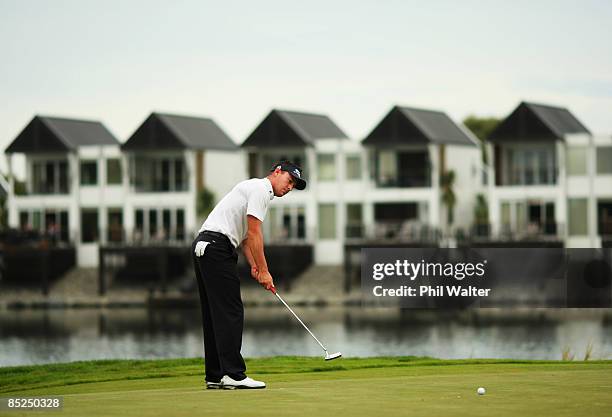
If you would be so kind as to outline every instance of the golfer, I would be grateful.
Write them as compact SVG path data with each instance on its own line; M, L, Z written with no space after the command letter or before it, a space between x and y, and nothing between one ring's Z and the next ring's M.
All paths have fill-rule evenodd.
M303 190L306 186L300 166L288 161L282 161L274 166L267 177L250 179L238 183L214 208L203 224L192 246L193 257L201 304L205 357L205 378L208 389L246 389L265 388L265 383L246 377L246 367L241 352L244 313L240 290L240 284L237 268L237 247L241 246L250 267L252 277L269 291L274 287L273 279L269 271L265 257L261 224L265 218L269 204L274 197L282 197L293 189Z

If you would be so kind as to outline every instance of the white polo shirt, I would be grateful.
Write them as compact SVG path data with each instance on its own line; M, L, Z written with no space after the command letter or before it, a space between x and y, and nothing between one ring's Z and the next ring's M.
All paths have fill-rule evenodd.
M238 247L242 241L246 238L248 230L247 215L251 215L263 222L265 218L269 204L274 197L274 194L271 183L268 178L253 178L239 183L217 204L204 222L199 232L206 230L221 233L227 236L230 240L234 247Z

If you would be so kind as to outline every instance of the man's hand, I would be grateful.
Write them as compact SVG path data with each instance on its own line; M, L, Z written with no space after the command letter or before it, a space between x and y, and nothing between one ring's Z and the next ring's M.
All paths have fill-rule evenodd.
M258 273L259 273L258 269L256 265L252 265L251 268L251 274L252 278L256 279L257 280Z
M273 280L271 275L268 270L264 272L260 272L257 276L257 281L267 290L269 290L274 287Z
M196 244L194 252L197 257L200 257L204 255L206 247L209 243L210 242L208 242L201 241Z

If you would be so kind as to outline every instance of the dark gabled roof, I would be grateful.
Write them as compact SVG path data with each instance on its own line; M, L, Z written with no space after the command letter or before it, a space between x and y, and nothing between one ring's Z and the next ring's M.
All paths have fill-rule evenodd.
M42 116L35 116L6 149L5 153L32 153L55 152L65 152L74 150L79 147L97 145L119 145L118 141L103 124L97 121L92 121Z
M229 137L212 119L206 118L156 113L152 113L137 129L123 145L122 149L130 151L135 150L199 149L218 150L235 150L239 148Z
M288 147L296 147L311 146L317 139L346 139L347 135L327 116L318 114L279 110L273 109L247 138L241 146L246 147L250 146L259 147L275 147L279 146Z
M521 102L517 108L497 126L497 128L489 135L488 140L495 142L499 142L529 140L535 139L542 140L554 140L563 139L566 134L577 133L590 133L588 129L570 112L565 108L526 102Z
M375 146L388 146L412 144L425 144L430 143L475 146L476 142L470 132L453 122L444 112L406 107L394 106L362 142L364 145Z

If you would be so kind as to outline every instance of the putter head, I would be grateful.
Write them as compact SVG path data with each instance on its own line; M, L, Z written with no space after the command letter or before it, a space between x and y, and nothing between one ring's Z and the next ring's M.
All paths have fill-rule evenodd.
M341 352L338 352L330 354L326 352L325 359L327 361L339 358L342 356Z

